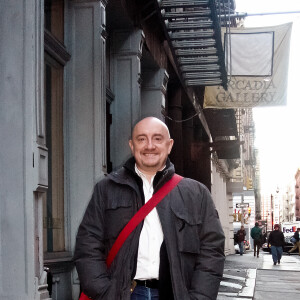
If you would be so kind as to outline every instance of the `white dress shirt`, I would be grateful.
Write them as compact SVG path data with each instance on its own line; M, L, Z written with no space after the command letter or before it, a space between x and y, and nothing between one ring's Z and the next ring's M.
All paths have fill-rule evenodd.
M160 252L161 245L163 241L163 233L159 217L156 208L155 208L145 217L143 227L140 235L137 262L137 268L136 272L135 279L143 280L154 279L159 279ZM145 175L135 166L136 173L140 176L143 181L143 188L145 199L145 203L152 197L153 193L153 185L154 175L151 179L151 183L150 184Z

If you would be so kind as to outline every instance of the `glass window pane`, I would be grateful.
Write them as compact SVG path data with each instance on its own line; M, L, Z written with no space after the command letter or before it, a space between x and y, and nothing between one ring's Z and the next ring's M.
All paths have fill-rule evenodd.
M64 0L45 0L44 5L45 24L45 28L55 36L60 42L64 43L64 28L63 23L64 25Z
M48 188L44 205L44 232L47 237L44 241L44 250L48 252L61 251L65 251L64 232L64 160L63 137L63 67L46 56L45 71L45 99L46 121L46 145L48 149Z

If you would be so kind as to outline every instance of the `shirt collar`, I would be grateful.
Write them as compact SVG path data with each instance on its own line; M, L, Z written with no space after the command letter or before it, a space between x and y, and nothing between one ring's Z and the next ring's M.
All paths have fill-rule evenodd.
M145 174L141 171L139 170L136 164L135 165L135 171L137 175L143 179L146 179L147 181L147 178ZM151 183L153 183L153 180L156 174L152 176L151 179ZM161 169L164 170L166 166L165 166Z

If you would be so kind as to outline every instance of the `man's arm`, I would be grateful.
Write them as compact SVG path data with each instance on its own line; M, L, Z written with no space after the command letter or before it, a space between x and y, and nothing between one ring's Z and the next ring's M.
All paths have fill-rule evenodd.
M206 188L203 193L203 215L202 228L200 234L200 252L198 256L191 284L190 292L190 298L194 300L216 299L223 273L225 257L224 254L224 246L225 238L217 212L209 192Z
M93 299L107 299L103 297L108 293L108 289L110 285L110 280L107 272L106 261L106 254L104 242L104 214L103 203L101 197L100 187L99 184L95 186L94 192L90 201L78 230L75 249L74 258L81 286L85 294Z
M282 241L282 247L284 247L285 243L285 238L283 233L281 231Z
M272 246L272 232L270 232L268 240L268 245L271 244Z

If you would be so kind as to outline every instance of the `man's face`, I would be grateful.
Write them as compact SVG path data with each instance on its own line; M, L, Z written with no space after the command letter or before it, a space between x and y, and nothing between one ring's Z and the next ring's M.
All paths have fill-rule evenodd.
M163 122L156 118L150 117L151 118L146 118L139 122L135 127L132 134L132 138L129 143L132 153L135 158L138 169L143 172L150 174L154 174L163 168L166 162L167 158L171 151L173 145L173 141L174 140L170 139L169 132L167 126Z

